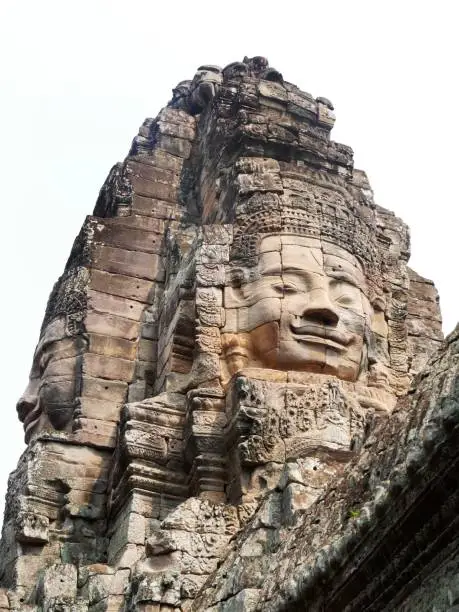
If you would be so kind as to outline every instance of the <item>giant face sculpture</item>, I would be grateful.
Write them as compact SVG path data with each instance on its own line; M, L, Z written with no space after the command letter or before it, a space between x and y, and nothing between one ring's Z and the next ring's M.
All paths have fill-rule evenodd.
M296 370L332 374L344 380L356 381L367 364L367 347L364 340L368 337L372 311L367 295L366 283L362 268L357 258L340 247L314 238L283 234L261 238L258 248L258 261L256 278L242 283L241 287L227 290L225 306L233 307L237 320L238 331L245 335L251 362L255 365L281 370Z
M75 400L79 390L79 372L81 368L81 356L86 347L86 339L81 335L73 335L69 333L66 317L62 316L49 323L45 329L36 348L27 388L17 404L18 415L24 426L26 444L28 443L33 433L45 430L64 430L69 426L75 409Z

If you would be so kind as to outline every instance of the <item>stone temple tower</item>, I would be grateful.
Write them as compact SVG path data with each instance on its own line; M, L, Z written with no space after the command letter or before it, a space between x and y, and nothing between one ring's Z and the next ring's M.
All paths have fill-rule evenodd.
M335 120L333 104L321 96L316 98L289 83L260 56L225 66L202 65L192 80L178 83L171 100L155 119L145 119L126 159L112 168L72 248L66 268L51 292L26 389L16 405L28 445L9 481L0 555L0 610L55 612L301 610L421 610L420 601L454 604L455 508L456 501L455 450L457 411L457 339L454 335L443 345L437 293L432 283L409 269L409 229L394 214L376 204L366 174L354 168L352 149L329 139ZM448 538L438 537L449 524Z

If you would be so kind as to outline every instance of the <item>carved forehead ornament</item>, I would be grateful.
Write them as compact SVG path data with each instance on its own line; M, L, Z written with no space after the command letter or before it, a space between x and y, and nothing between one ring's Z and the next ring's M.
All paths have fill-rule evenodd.
M272 234L290 234L314 238L334 244L344 249L356 257L361 263L367 274L380 267L383 254L384 247L378 240L376 224L371 214L365 214L355 206L349 206L341 196L341 202L327 202L320 198L320 190L311 188L311 196L307 198L284 198L276 196L267 198L254 198L246 204L244 213L237 222L232 251L232 260L245 259L247 265L256 265L258 242L263 235Z

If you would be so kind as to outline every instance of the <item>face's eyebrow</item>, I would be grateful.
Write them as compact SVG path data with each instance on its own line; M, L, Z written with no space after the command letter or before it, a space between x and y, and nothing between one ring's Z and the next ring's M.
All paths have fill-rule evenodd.
M60 340L65 338L54 338L50 337L52 338L47 338L39 342L36 348L33 359L33 363L32 368L35 364L39 365L39 362L44 353L49 349L49 347Z
M281 275L284 273L293 273L297 274L301 276L305 276L309 274L318 274L318 272L312 272L304 268L299 267L291 265L283 267L280 267L277 265L267 266L262 269L262 275Z
M335 268L330 269L326 268L326 272L327 276L337 280L341 280L349 283L360 289L361 289L363 284L363 280L360 274L355 274L348 270L338 270Z

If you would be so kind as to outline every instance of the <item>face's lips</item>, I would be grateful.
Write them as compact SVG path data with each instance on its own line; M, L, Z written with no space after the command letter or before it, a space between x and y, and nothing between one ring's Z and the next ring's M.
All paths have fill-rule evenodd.
M25 439L25 443L28 444L32 435L34 429L39 422L42 415L42 411L39 400L37 403L33 409L27 414L23 420L24 435Z
M25 416L23 420L23 426L26 433L28 432L39 419L42 413L41 407L38 401L34 408L29 412Z
M311 323L307 323L302 325L295 325L291 324L290 328L296 341L300 342L320 344L341 352L344 351L351 342L353 338L352 334L344 333L332 328Z

